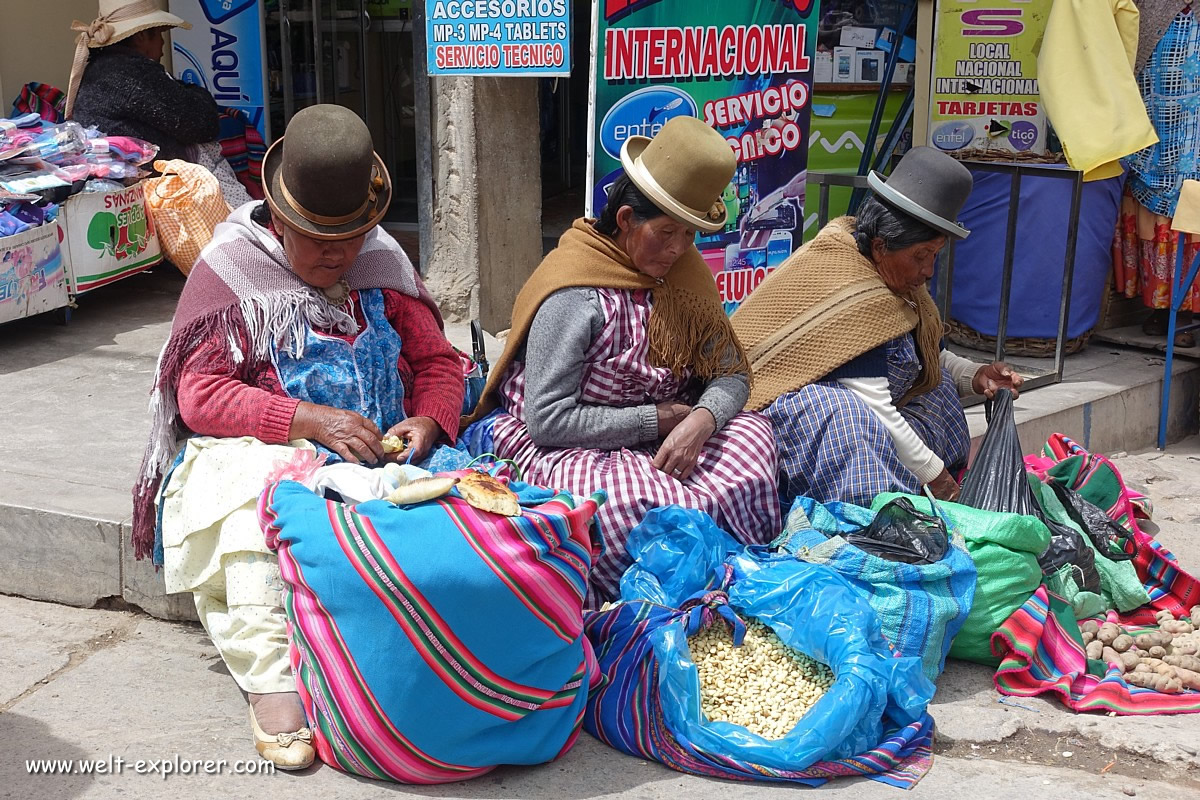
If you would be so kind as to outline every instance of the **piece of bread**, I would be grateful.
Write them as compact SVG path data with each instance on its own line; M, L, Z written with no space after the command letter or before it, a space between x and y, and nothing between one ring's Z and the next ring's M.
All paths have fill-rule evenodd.
M438 477L417 479L403 484L393 491L386 499L390 502L397 505L409 505L423 502L441 497L449 493L458 482L458 478Z
M400 452L407 448L408 444L407 440L403 439L398 436L393 435L384 437L381 441L382 447L385 454L390 454Z
M474 471L461 478L458 484L459 493L468 504L480 510L511 517L522 515L517 495L496 478L483 472Z

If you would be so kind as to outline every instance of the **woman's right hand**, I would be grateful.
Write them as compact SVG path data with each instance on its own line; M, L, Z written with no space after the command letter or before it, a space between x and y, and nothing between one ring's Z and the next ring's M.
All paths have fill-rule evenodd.
M692 407L684 403L675 401L669 401L656 404L658 423L658 437L662 439L672 432L692 411Z
M290 439L306 439L314 441L330 449L348 463L378 463L383 459L382 434L374 423L356 412L301 401L297 407L289 432Z
M960 488L958 484L950 474L947 469L944 468L937 478L930 482L928 486L934 497L940 500L948 502L953 502L958 499L960 492Z

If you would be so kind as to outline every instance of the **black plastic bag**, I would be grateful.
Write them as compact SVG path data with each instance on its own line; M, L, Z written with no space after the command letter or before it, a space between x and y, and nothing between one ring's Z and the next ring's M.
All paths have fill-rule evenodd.
M1034 516L1047 525L1051 534L1051 544L1038 560L1044 574L1052 575L1068 563L1077 567L1077 581L1085 591L1099 591L1100 577L1095 567L1094 554L1078 531L1046 517L1029 485L1016 426L1011 392L999 391L994 399L988 402L988 428L975 461L962 484L959 503L982 510Z
M1132 534L1110 517L1105 511L1089 501L1078 493L1056 481L1049 481L1050 485L1072 520L1082 528L1089 538L1097 551L1103 556L1114 562L1133 560L1135 553L1125 553L1125 542L1133 539Z
M988 401L988 427L977 455L962 484L958 503L982 510L1021 514L1041 517L1040 510L1027 482L1023 456L1016 427L1011 392L998 391L994 400Z
M928 515L916 509L908 498L899 498L886 504L877 514L870 526L860 532L846 535L846 541L870 554L889 561L913 564L933 564L943 559L948 551L949 545L948 533L944 522L940 517Z

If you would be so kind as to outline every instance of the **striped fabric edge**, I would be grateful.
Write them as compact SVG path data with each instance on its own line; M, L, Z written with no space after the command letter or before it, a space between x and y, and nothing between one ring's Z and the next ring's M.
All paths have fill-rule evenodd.
M991 636L992 651L1003 659L993 679L999 693L1014 696L1033 696L1050 693L1055 695L1068 707L1077 712L1097 711L1112 712L1120 716L1171 714L1200 712L1200 692L1189 691L1178 694L1166 694L1127 685L1115 668L1110 668L1103 678L1088 674L1086 654L1078 642L1064 630L1050 609L1052 599L1067 606L1066 601L1054 595L1043 585Z
M575 498L561 493L539 509L524 509L521 516L507 519L502 528L488 522L482 513L462 501L439 501L470 547L535 618L539 619L559 638L568 643L574 643L582 633L579 611L585 597L590 563L590 543L586 524L573 524L574 520L591 518L603 500L603 495L594 495L579 506L582 516L562 515L561 522L555 522L547 514L556 512L576 510ZM518 549L534 554L540 567L550 567L557 579L552 581L544 569L533 569L530 559L511 557L505 553L515 554Z

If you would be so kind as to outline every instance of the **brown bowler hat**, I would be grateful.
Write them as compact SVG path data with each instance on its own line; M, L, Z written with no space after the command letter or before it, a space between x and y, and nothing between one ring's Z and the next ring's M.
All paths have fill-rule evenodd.
M722 135L698 118L683 115L667 121L654 137L632 136L625 140L621 154L621 162L629 178L654 204L671 217L691 227L707 232L714 232L724 228L727 212L722 195L735 173L737 161L731 147Z
M391 179L382 161L374 151L370 132L364 122L353 112L342 106L324 104L308 107L294 115L283 136L271 146L264 157L263 181L266 198L273 212L291 227L314 239L327 240L350 239L363 234L382 221L392 197Z

